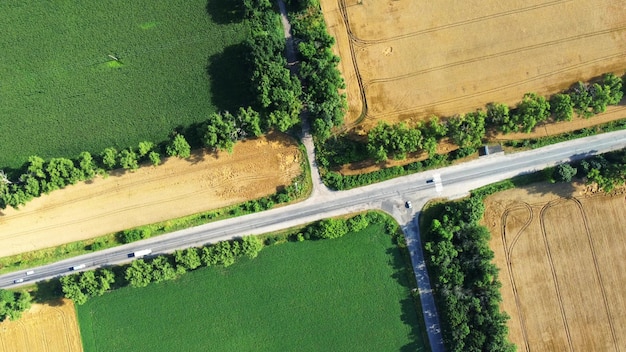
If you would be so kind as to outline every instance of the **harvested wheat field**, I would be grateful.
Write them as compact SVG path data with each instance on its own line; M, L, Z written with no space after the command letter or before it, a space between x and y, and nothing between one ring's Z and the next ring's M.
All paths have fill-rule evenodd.
M491 247L495 253L495 261L500 269L500 278L502 285L503 309L512 317L509 321L510 338L518 347L518 351L617 351L626 349L626 299L622 288L626 283L626 199L623 193L610 196L602 194L586 195L583 187L544 184L527 188L509 190L492 195L486 199L485 222L492 234Z
M500 102L512 105L520 101L524 93L532 91L544 95L562 90L579 80L586 81L603 73L614 72L621 76L626 68L626 7L621 0L519 0L501 1L491 0L458 2L453 0L429 1L403 0L320 0L329 31L338 40L334 50L342 59L340 67L346 81L350 112L345 120L354 122L363 116L366 130L380 121L417 121L433 114L445 116L472 111L491 102Z
M171 158L158 167L143 167L136 171L106 178L98 178L92 182L74 185L34 200L19 210L7 209L0 213L0 256L6 256L81 240L138 226L223 207L275 193L278 187L291 184L292 179L301 173L300 163L302 156L295 141L282 135L272 134L271 136L237 143L232 154L221 152L217 155L196 153L188 160Z
M45 304L33 304L30 310L24 313L21 319L14 321L7 321L0 323L0 352L26 351L31 352L55 352L59 351L68 352L75 352L83 350L73 302L65 299Z

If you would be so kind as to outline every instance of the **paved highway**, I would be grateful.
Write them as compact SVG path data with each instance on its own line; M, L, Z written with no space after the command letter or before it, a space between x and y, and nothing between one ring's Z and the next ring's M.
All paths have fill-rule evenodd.
M130 261L129 254L140 249L151 248L154 254L169 253L177 249L200 245L247 235L260 234L279 230L325 218L372 209L382 209L397 219L405 232L423 299L432 298L423 259L416 222L419 210L428 200L435 198L453 198L465 195L472 189L521 174L536 171L565 161L578 160L588 156L626 147L626 131L619 131L557 144L534 150L512 154L493 155L457 165L398 178L376 184L345 191L316 190L310 198L303 202L258 213L212 223L101 251L72 258L43 266L0 276L0 288L15 287L14 280L23 279L25 284L57 277L71 273L70 268L84 264L86 270ZM436 340L439 328L437 319L427 321L427 325ZM425 318L429 315L436 314L433 303L424 302ZM435 183L426 182L437 176L441 178L440 190L436 190ZM405 209L405 200L412 200L413 209ZM430 340L434 352L441 343ZM25 275L28 270L35 271L30 275Z

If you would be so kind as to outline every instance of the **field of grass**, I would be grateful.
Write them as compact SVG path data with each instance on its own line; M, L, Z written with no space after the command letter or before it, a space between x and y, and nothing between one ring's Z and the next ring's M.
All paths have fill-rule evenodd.
M75 157L81 151L99 152L107 146L125 147L134 146L141 140L162 141L179 125L186 126L206 119L207 115L215 111L229 109L249 103L242 43L247 34L246 25L233 11L231 2L212 0L182 0L132 1L110 0L82 2L28 2L10 0L1 2L0 45L4 52L0 67L0 139L3 143L0 155L0 168L20 166L30 155ZM116 62L109 54L120 59Z
M123 288L93 299L77 309L85 351L128 351L132 350L167 351L177 350L196 351L408 351L424 350L424 341L419 340L418 316L410 294L402 257L390 238L378 224L356 234L350 234L335 240L293 242L266 247L255 260L243 260L228 268L208 268L189 273L177 280L149 286L143 289Z

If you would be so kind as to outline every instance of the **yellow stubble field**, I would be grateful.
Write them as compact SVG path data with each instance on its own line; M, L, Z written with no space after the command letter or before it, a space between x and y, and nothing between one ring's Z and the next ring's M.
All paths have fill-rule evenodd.
M487 198L486 203L485 223L492 233L491 246L495 253L495 261L500 270L500 279L502 283L503 309L512 317L509 321L510 338L518 347L518 351L617 351L626 349L626 299L622 288L626 283L626 199L623 194L613 195L582 195L579 189L573 190L567 186L546 186L516 189L498 193Z
M361 122L366 131L379 121L419 121L431 115L449 116L482 108L489 102L500 102L512 105L520 101L524 93L532 91L545 95L557 92L580 80L586 81L603 73L614 72L620 75L626 70L626 7L621 0L511 0L507 1L475 0L460 2L451 0L431 1L403 0L321 0L322 9L331 34L336 38L335 52L341 57L340 69L346 81L349 109L346 122Z

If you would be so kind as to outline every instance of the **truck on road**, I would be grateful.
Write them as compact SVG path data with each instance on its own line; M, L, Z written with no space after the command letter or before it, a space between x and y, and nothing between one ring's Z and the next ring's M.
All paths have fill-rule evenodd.
M142 257L148 255L152 253L152 250L150 249L146 249L142 250L136 251L130 254L129 253L129 257L141 258Z
M70 270L74 271L82 269L86 267L86 265L84 264L79 264L81 265L77 265L70 268Z

